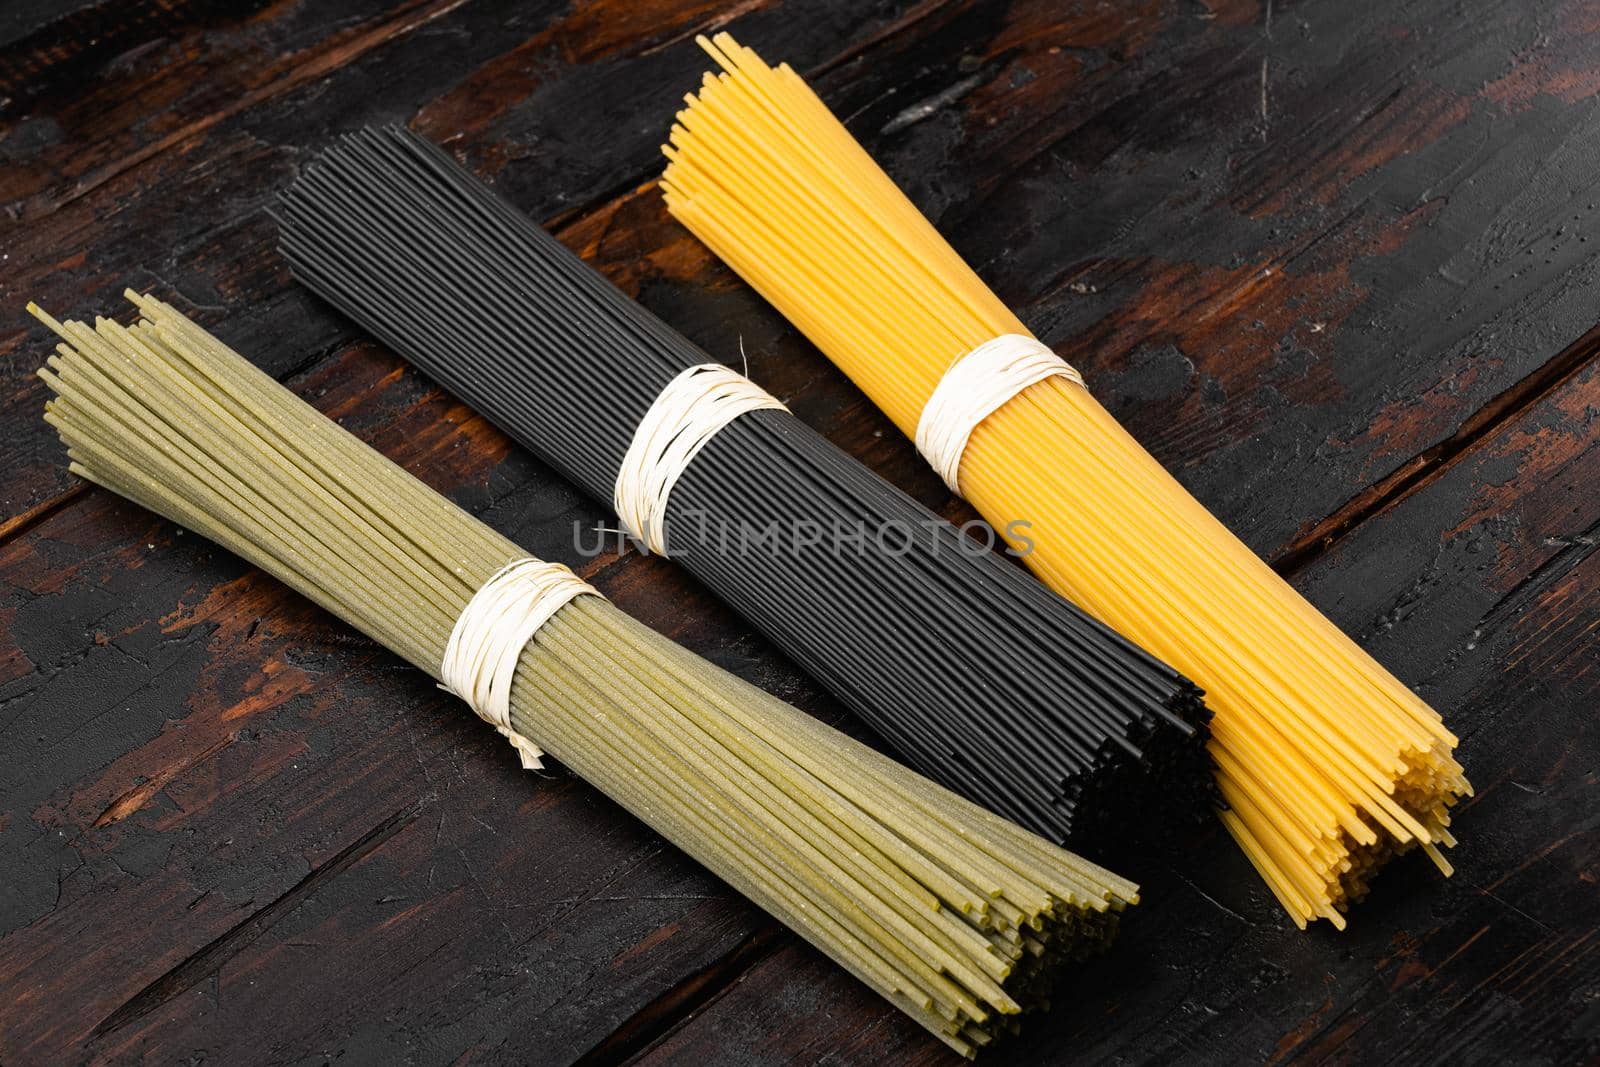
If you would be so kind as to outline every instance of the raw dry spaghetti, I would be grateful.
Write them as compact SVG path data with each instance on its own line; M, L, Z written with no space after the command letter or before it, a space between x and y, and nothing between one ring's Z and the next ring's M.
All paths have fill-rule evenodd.
M1451 871L1438 846L1451 845L1448 808L1471 789L1453 755L1456 740L1433 711L1312 607L1182 489L1077 382L1055 375L1026 388L974 428L959 459L959 492L999 529L1016 517L1031 520L1036 546L1026 561L1042 579L1192 678L1208 692L1225 824L1298 924L1323 916L1341 927L1346 906L1364 894L1370 875L1394 853L1420 845L1447 875ZM800 328L908 434L913 435L941 378L968 353L1004 335L1032 337L786 64L774 69L723 33L702 44L725 72L707 76L672 129L663 186L669 210Z
M1049 970L1108 939L1135 886L967 802L678 647L594 595L580 595L558 607L516 657L509 693L509 729L556 756L958 1050L969 1055L1044 995ZM230 548L437 678L456 651L452 635L474 595L525 554L301 401L212 336L159 300L128 292L145 319L130 329L100 318L95 328L33 312L64 338L41 375L56 395L45 413L68 447L72 470Z
M743 377L723 366L633 301L429 141L403 128L365 130L342 138L309 163L280 206L282 246L297 276L599 500L613 504L641 540L683 565L827 686L929 777L1056 841L1090 848L1148 827L1157 833L1190 826L1212 797L1202 704L1194 686L858 464Z

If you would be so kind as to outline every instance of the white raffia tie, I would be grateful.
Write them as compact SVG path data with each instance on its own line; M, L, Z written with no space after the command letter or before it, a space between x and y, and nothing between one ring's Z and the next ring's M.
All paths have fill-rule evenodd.
M782 403L742 375L721 364L701 364L687 368L666 385L640 421L620 467L614 490L614 508L630 535L654 554L666 556L664 522L670 492L689 464L714 435L740 415L763 409L788 410Z
M478 716L495 727L519 752L523 769L542 769L543 750L513 728L510 715L511 684L522 650L554 614L579 595L602 595L564 566L531 558L512 561L488 579L461 611L448 641L441 666L442 687L467 702Z
M1082 386L1084 380L1078 371L1035 338L1017 334L1004 334L984 343L962 356L948 369L922 409L915 437L916 450L934 467L954 494L959 494L959 467L971 434L980 423L1028 387L1053 377L1064 377Z

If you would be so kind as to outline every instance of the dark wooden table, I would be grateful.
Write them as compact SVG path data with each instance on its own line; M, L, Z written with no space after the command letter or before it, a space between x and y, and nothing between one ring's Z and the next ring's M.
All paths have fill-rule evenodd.
M615 0L573 7L536 0L10 1L0 18L0 815L0 1063L129 1062L949 1063L942 1048L569 773L521 774L510 749L414 671L221 551L68 476L32 374L50 345L20 309L32 297L60 316L118 311L125 284L174 300L345 425L540 555L573 560L572 528L603 513L289 280L264 209L315 147L360 123L404 121L447 146L624 287L713 353L749 352L752 374L861 459L951 517L966 515L890 426L823 359L666 216L652 183L673 106L705 66L691 36L720 26L802 70L977 268L1195 494L1450 720L1479 795L1461 809L1453 880L1412 856L1387 871L1346 932L1294 930L1222 831L1209 828L1177 852L1125 861L1147 894L1113 953L1073 974L1053 1011L996 1062L1320 1060L1563 1063L1600 1057L1600 732L1595 634L1600 625L1600 285L1600 6L1593 2L939 2ZM628 556L585 569L625 610L818 715L839 716L817 689L669 564Z

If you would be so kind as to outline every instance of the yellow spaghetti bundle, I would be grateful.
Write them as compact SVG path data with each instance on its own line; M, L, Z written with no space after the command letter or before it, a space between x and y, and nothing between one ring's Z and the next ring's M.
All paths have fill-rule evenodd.
M1364 894L1370 877L1390 856L1420 845L1446 875L1451 869L1438 847L1452 845L1448 809L1470 790L1442 719L1283 581L1182 488L1072 377L1057 373L1022 389L972 428L950 481L1000 531L1026 521L1027 562L1042 579L1203 686L1214 711L1212 746L1228 828L1298 925L1322 916L1342 928L1345 908ZM979 347L1010 334L1037 348L1023 323L1000 302L787 64L775 69L725 34L701 43L725 72L707 76L672 129L663 186L670 211L788 317L911 437L945 373Z

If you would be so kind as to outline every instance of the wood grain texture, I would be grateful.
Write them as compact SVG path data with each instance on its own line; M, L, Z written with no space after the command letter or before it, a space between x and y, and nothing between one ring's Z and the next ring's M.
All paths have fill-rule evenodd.
M1597 1052L1600 945L1595 934L1595 887L1600 878L1600 811L1594 803L1600 735L1592 710L1598 692L1594 637L1599 628L1600 537L1600 367L1598 361L1490 437L1431 484L1364 524L1301 574L1300 584L1321 608L1450 715L1479 793L1460 809L1456 877L1443 882L1421 856L1407 857L1381 876L1346 933L1293 931L1223 834L1205 835L1180 859L1143 871L1146 903L1107 958L1084 970L1008 1057L1020 1063L1078 1060L1244 1062L1585 1062ZM645 1062L735 1064L782 1053L794 1062L865 1058L875 1049L912 1062L946 1062L911 1026L872 1011L863 994L828 980L826 960L787 939L774 954L651 1052Z
M1115 952L1076 974L1053 1011L997 1062L1367 1060L1566 1063L1600 1056L1594 639L1600 515L1593 231L1600 11L1594 4L1065 3L607 2L586 4L149 1L0 15L0 302L38 299L58 315L105 312L126 283L172 298L345 425L537 553L575 562L626 610L769 689L831 719L838 709L681 574L658 560L574 557L571 531L603 513L290 283L263 210L310 150L362 122L405 121L442 142L671 323L729 361L748 351L751 373L837 442L947 516L967 514L848 383L664 215L651 184L669 114L703 67L692 33L717 26L806 71L867 145L1040 335L1085 368L1098 393L1206 503L1449 717L1481 795L1463 814L1454 881L1411 859L1385 874L1348 934L1294 932L1222 833L1210 830L1173 855L1116 857L1148 890ZM0 1063L336 1059L358 1062L950 1062L938 1046L570 775L525 776L506 747L400 663L221 552L67 477L30 374L46 351L43 332L9 318L0 338L0 989Z

